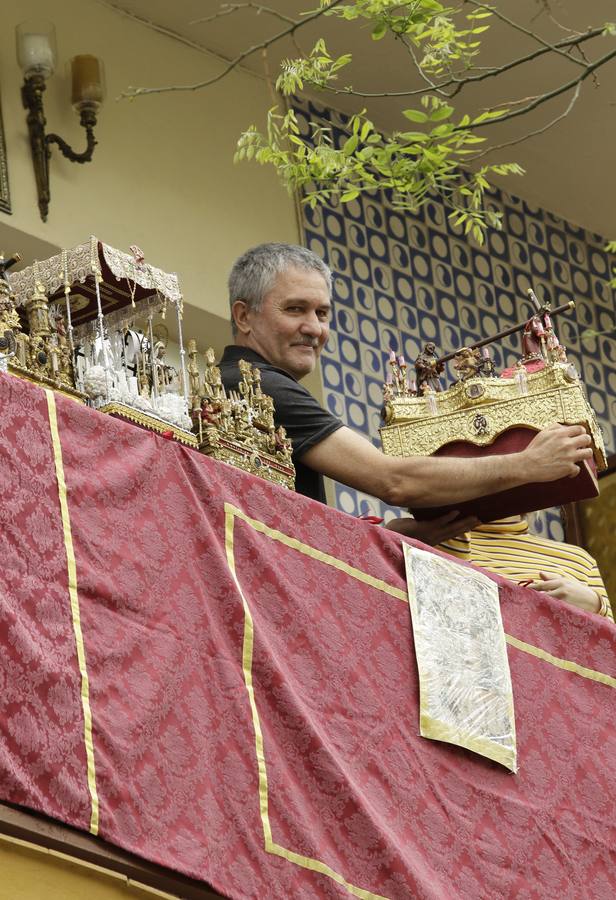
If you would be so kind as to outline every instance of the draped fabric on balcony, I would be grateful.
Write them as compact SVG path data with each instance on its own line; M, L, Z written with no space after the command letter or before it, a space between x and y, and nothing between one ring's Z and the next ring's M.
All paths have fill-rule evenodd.
M519 773L515 775L468 751L419 737L417 680L400 538L201 456L195 452L6 375L0 376L0 799L42 812L146 858L205 881L229 897L425 898L550 896L608 898L616 893L614 798L616 794L616 629L603 621L498 579L515 702Z

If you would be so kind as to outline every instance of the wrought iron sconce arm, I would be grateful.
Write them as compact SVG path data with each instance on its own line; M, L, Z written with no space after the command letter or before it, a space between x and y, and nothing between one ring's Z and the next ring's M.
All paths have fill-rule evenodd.
M30 20L19 24L16 29L17 60L25 75L21 91L23 107L27 110L27 124L36 182L39 209L42 220L47 220L50 199L49 166L52 145L56 144L63 156L72 162L85 163L91 161L96 144L94 132L97 122L97 111L104 98L104 71L101 60L91 55L76 55L71 62L72 89L71 102L86 133L86 149L80 152L76 151L61 137L54 133L47 134L43 99L47 80L54 72L56 65L55 27L52 22Z
M80 125L85 128L87 145L85 150L81 152L74 151L70 145L61 137L54 133L46 135L45 139L48 149L51 144L56 144L63 155L72 162L83 163L91 161L95 147L97 142L94 136L94 128L96 124L96 112L91 109L83 109L80 113Z
M34 73L26 76L22 88L22 99L24 107L28 111L27 122L37 188L39 212L43 221L47 220L50 197L49 172L49 160L51 156L50 145L56 144L64 156L72 162L83 163L91 161L97 142L94 135L94 130L97 120L95 105L84 105L80 110L80 123L86 132L86 150L77 153L63 138L56 134L46 134L46 122L43 103L43 93L46 88L46 79L42 74Z

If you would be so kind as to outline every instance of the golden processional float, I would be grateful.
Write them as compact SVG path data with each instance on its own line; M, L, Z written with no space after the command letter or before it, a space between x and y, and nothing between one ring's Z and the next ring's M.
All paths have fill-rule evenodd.
M282 427L275 428L273 400L261 391L259 371L242 360L239 390L226 392L211 348L206 349L204 371L200 370L196 340L189 340L185 349L182 326L183 300L177 277L149 264L135 245L129 255L92 237L85 243L9 275L8 270L20 259L17 254L6 260L0 256L0 369L60 392L96 409L162 435L285 487L294 488L295 471L291 458L291 445ZM176 317L179 349L179 368L171 364L167 356L167 328L164 321L169 314Z
M414 364L414 378L404 358L390 351L390 369L384 388L383 424L380 430L383 451L389 455L406 457L419 456L475 457L516 452L525 448L538 431L556 422L568 425L582 425L592 438L593 459L582 464L578 476L547 483L533 482L531 471L526 485L450 506L412 509L417 519L433 518L455 508L463 515L474 515L485 522L508 515L524 513L598 496L596 472L606 468L605 448L597 419L586 398L585 388L575 367L567 358L566 348L558 341L551 318L575 307L573 301L551 310L549 303L541 305L531 289L527 294L534 307L533 316L517 325L451 353L439 357L434 343L427 343ZM497 374L488 349L489 344L516 332L521 332L522 353L515 366ZM456 382L443 390L440 377L450 360L456 375Z

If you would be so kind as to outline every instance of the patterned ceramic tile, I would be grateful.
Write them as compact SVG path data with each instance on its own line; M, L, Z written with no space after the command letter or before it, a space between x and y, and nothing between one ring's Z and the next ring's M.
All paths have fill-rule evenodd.
M328 261L335 273L336 312L329 341L322 358L327 408L378 445L378 425L387 355L390 347L413 360L424 342L432 339L444 353L516 323L530 310L524 294L531 285L540 299L549 299L555 305L576 299L576 314L558 319L556 330L581 372L604 433L608 452L616 450L616 341L610 336L581 342L580 335L585 329L608 330L615 322L615 296L607 284L611 260L604 250L605 238L588 232L516 197L495 190L491 197L492 206L503 213L503 231L490 231L485 248L474 247L451 227L443 204L435 198L415 216L392 209L386 196L376 194L318 210L303 209L304 242ZM337 507L353 514L377 510L389 516L394 513L373 499L339 484L336 488ZM511 366L519 354L518 339L512 336L492 348L497 367ZM533 530L562 540L563 528L557 511L537 515ZM306 131L305 111L296 111ZM327 110L324 117L333 121L336 115ZM310 115L321 112L311 105Z

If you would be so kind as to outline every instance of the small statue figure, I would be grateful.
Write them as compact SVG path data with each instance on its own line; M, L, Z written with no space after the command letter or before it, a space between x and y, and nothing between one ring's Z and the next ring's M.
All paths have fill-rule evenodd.
M204 353L206 364L203 382L204 393L214 400L221 400L226 396L222 381L219 367L215 365L215 354L213 348L209 347Z
M247 406L252 406L253 396L253 368L249 363L242 359L239 359L239 367L242 377L238 384L238 390L240 395L245 402Z
M138 373L139 395L143 398L149 400L151 391L149 381L146 370L145 365L140 368Z
M177 373L174 367L168 364L166 360L166 346L164 342L160 340L154 344L154 357L153 361L154 367L154 371L153 376L156 380L156 384L159 396L172 390L177 381Z
M524 361L532 361L536 360L543 361L545 357L545 329L540 315L534 314L527 322L524 328L522 339L522 352Z
M225 433L229 436L233 430L232 407L231 400L225 398L220 402L219 425L221 432Z
M427 408L431 415L438 415L438 407L435 394L437 393L430 384L424 383L421 388L422 395L425 396Z
M485 377L496 377L495 364L490 356L488 348L484 346L481 350L481 360L478 374Z
M292 464L292 444L290 440L286 435L286 431L283 426L277 426L275 433L275 446L276 452L280 454L284 463L288 465Z
M0 355L4 365L8 365L7 360L15 354L17 347L17 339L20 332L20 318L14 305L7 272L10 267L20 260L19 254L15 254L7 260L0 256Z
M264 396L262 391L261 382L261 376L260 371L257 367L253 367L252 375L253 379L253 394L255 399L259 400Z
M435 391L442 391L439 376L444 371L444 364L438 360L436 353L436 345L432 342L427 343L415 362L417 392L423 394L423 386L427 384Z
M526 367L522 360L518 360L515 367L515 380L518 387L518 391L521 396L524 396L528 394L528 377Z
M482 357L479 348L464 348L454 355L453 367L457 374L459 381L464 381L479 374L482 366Z
M210 400L206 397L201 399L200 416L201 420L205 426L216 425L219 417Z
M552 358L553 362L559 365L569 365L566 349L564 346L557 342L557 345L552 348Z
M384 404L390 403L392 399L393 401L394 393L393 378L391 374L388 374L387 379L384 385L383 390L383 398Z
M190 400L190 408L198 411L200 403L200 398L202 391L200 374L197 362L197 348L195 339L190 339L187 346L189 359L188 369Z
M52 330L50 355L53 373L58 382L74 388L74 375L73 364L67 334L67 328L62 310L55 304L49 311L50 326Z
M231 413L233 433L235 439L242 443L248 440L252 432L250 411L246 403L239 399L232 398Z

